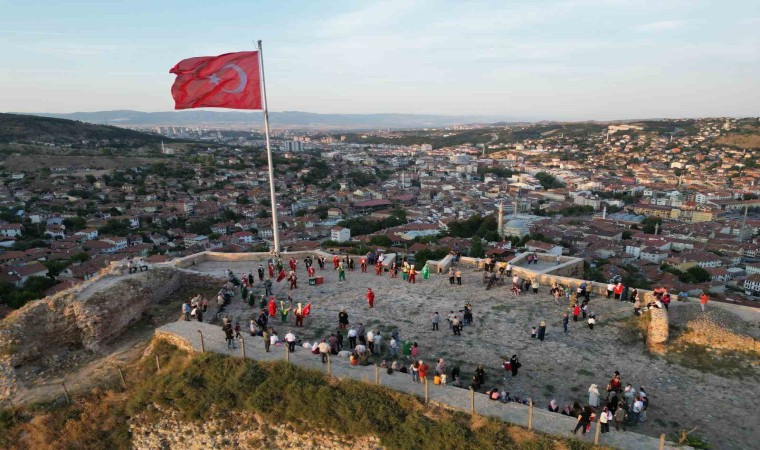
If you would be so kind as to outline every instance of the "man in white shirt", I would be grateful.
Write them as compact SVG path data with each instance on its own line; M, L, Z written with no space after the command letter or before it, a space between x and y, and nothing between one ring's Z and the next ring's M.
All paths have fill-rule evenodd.
M353 326L349 329L348 334L349 344L349 348L354 348L356 345L357 336L357 332Z
M288 345L289 352L293 352L295 349L296 339L295 335L291 332L288 332L285 337L285 340Z
M373 341L374 354L381 354L382 350L382 337L379 331L376 331Z
M272 331L272 333L270 337L270 346L274 346L275 345L279 342L279 338L276 333L277 332Z
M640 415L643 410L643 403L640 397L637 396L635 402L634 400L633 406L631 410L631 416L630 420L633 425L639 422Z
M366 337L368 347L371 353L374 353L374 334L371 330L367 332Z
M392 358L393 357L396 357L398 352L398 345L397 341L393 338L391 338L390 344L389 344Z
M615 284L611 283L608 283L606 293L606 298L608 298L608 299L612 296L615 286Z
M323 365L327 362L327 358L330 351L330 347L323 338L318 346Z

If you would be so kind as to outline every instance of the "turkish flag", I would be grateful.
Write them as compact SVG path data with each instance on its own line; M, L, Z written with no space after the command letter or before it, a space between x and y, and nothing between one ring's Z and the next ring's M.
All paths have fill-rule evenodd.
M257 51L250 51L225 54L213 57L196 57L182 60L169 71L177 76L171 90L175 103L175 109L183 109L205 107L220 107L224 108L258 110L262 109L259 57Z
M311 303L308 303L302 310L302 314L304 317L309 315L310 313L311 307Z

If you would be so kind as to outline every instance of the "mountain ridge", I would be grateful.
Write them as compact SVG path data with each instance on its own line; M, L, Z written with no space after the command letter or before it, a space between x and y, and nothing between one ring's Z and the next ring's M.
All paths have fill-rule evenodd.
M428 114L375 113L371 114L326 114L296 111L269 112L270 122L273 128L360 129L395 128L421 128L486 123L518 121L505 116L475 115L465 115L455 116ZM115 125L125 127L174 126L195 126L263 128L263 116L261 112L220 111L199 110L181 111L147 112L131 110L103 111L63 113L12 113L82 121L90 123Z

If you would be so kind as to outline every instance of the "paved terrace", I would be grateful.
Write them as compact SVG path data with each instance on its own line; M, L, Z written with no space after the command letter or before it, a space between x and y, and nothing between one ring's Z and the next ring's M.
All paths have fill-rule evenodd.
M156 337L166 340L188 350L196 352L201 352L201 332L205 350L236 357L242 356L239 341L235 350L228 350L221 327L205 323L178 321L161 327L155 332ZM489 400L485 394L474 393L475 412L480 415L491 417L524 427L528 426L529 407L518 403L502 403ZM616 448L636 450L645 449L658 449L660 444L659 439L631 432L615 432L613 425L610 433L600 434L599 444ZM533 429L545 433L569 436L577 420L547 411L538 405L534 410L532 420ZM429 383L429 401L470 413L471 395L470 390L449 386L437 386ZM331 375L338 378L369 382L375 382L375 366L350 366L347 358L332 357L330 367ZM274 346L269 354L265 352L261 336L252 337L246 334L244 339L245 353L247 358L259 361L285 360L286 356L286 346ZM411 382L411 375L395 372L391 376L379 369L378 374L380 384L394 390L424 398L424 385ZM319 356L313 354L301 347L297 347L295 352L289 355L289 362L304 368L323 371L327 369ZM593 441L595 430L598 424L593 424L590 432L583 436L578 433L577 438L582 440ZM668 444L663 448L674 449L672 445Z

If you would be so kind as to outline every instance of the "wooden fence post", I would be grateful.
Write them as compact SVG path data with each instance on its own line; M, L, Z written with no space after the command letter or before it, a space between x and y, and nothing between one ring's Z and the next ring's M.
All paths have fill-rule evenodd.
M205 351L204 339L203 334L201 330L197 330L200 336L200 341L201 353L204 353Z
M71 402L68 390L67 389L65 383L61 383L64 393L67 404L71 404Z
M329 353L327 353L327 360L326 371L328 375L331 375L331 358Z
M241 334L240 339L240 341L242 358L245 359L246 359L246 357L245 342L243 337Z
M659 442L659 450L664 450L665 444L665 439L666 435L665 434L661 434Z
M471 415L475 415L475 395L474 397L475 392L473 388L471 387L470 386L470 390L471 396L470 394L471 406Z
M374 366L375 372L375 384L378 385L379 383L379 367L376 363Z
M127 388L125 378L121 369L121 368L117 366L117 370L120 377L121 383L124 390L128 389Z
M529 401L529 406L528 425L528 429L531 430L532 430L533 413L533 402L531 398Z
M289 346L286 346L285 351L285 359L289 364L290 357L290 353Z
M425 402L426 404L429 403L429 386L427 378L425 378L425 382L424 386L425 390Z
M598 445L600 435L601 425L601 414L606 414L606 412L604 411L600 411L598 415L600 416L597 419L596 427L594 439L594 445Z
M160 374L161 370L159 355L156 354L155 357L157 368L157 373Z

